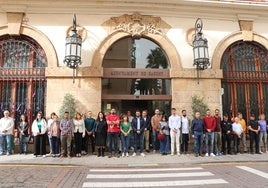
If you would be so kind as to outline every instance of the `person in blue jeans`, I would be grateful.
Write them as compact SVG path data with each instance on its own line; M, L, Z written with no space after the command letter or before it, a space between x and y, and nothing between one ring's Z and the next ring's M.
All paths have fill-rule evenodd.
M111 111L110 115L106 116L106 119L108 126L107 132L109 145L109 153L108 158L110 158L112 157L112 153L114 150L114 156L119 157L120 157L119 153L118 152L118 148L117 144L120 131L119 125L120 121L119 115L118 117L116 114L116 110L113 108Z
M144 158L145 154L143 152L144 146L143 142L144 138L144 134L145 124L144 120L141 116L141 112L138 110L136 111L136 115L133 119L132 122L132 126L134 137L134 152L132 156L136 156L137 150L137 145L139 144L140 153Z
M206 152L205 156L207 157L210 156L214 157L215 155L213 151L214 147L214 133L216 126L216 119L212 116L211 115L211 111L208 109L207 108L206 114L207 115L203 118L205 126L206 134ZM210 141L210 146L209 144Z
M0 155L2 155L4 154L5 142L7 147L6 155L10 155L11 153L11 139L13 135L14 123L14 122L13 118L9 117L9 111L5 110L7 111L4 111L4 117L0 119Z
M159 123L159 134L164 134L165 136L166 137L162 140L160 140L160 151L162 155L167 155L169 151L169 144L170 140L169 137L169 133L168 118L166 116L162 116L162 118L160 122Z
M195 118L192 122L191 128L192 136L194 139L194 152L196 157L201 156L202 156L203 148L203 141L205 130L205 125L203 119L201 119L200 114L200 112L196 112L195 114Z
M122 146L122 157L126 156L127 158L129 155L129 150L130 140L131 124L128 120L128 116L127 115L123 115L122 118L122 122L120 124L120 128L121 136L120 134Z

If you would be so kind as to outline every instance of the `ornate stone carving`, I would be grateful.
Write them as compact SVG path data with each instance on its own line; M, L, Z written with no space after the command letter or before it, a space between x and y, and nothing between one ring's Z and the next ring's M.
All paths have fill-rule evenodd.
M142 15L138 13L133 13L135 14L129 15L125 14L121 16L117 17L113 17L101 25L108 29L108 33L116 32L116 31L129 33L132 37L136 38L140 38L144 35L149 34L160 35L164 36L171 27L170 25L165 22L159 17L155 17L146 15Z
M186 35L186 42L191 46L193 46L193 44L192 44L194 40L195 34L195 28L191 28L187 30Z
M76 30L77 28L77 33L81 36L82 40L83 43L87 38L87 30L83 27L79 25L77 25ZM67 29L66 34L66 36L70 35L73 28L73 26L71 26Z

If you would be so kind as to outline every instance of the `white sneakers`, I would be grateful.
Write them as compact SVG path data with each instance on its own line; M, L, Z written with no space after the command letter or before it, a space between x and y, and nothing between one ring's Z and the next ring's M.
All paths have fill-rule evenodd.
M139 154L143 157L145 157L145 154L143 153ZM132 156L135 157L137 154L134 152ZM128 157L128 152L127 155Z
M210 153L210 154L210 156L215 157L215 154L214 153ZM207 158L209 155L207 152L205 155Z
M126 154L122 153L122 157L125 157L125 155Z
M126 154L126 157L129 157L128 151Z

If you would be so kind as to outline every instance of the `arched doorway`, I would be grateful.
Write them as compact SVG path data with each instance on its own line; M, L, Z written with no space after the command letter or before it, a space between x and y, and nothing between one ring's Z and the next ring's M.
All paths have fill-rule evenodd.
M224 88L224 94L222 99L223 105L223 112L228 113L234 115L238 112L242 112L247 120L251 112L257 115L261 113L268 115L268 57L268 52L266 48L260 44L256 42L249 42L240 40L234 43L229 46L225 51L222 57L221 62L221 67L223 71L222 87Z
M119 113L125 113L129 110L133 112L137 109L141 110L146 109L151 113L153 113L153 109L159 108L168 115L171 104L171 82L169 72L170 67L168 58L162 48L154 42L146 38L136 39L129 37L125 37L113 43L105 54L103 60L102 97L102 110L107 111L113 107L118 109Z
M46 86L45 69L47 65L47 60L46 55L44 51L40 45L33 39L25 35L14 36L8 35L2 35L0 38L0 90L1 88L0 97L0 108L2 113L5 110L9 110L14 118L18 121L21 114L26 114L30 122L38 111L45 112L45 100Z

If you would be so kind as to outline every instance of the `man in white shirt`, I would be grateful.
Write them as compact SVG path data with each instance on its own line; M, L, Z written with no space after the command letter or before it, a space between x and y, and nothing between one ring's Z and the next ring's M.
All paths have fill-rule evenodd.
M168 124L170 129L171 145L171 155L174 155L175 150L174 146L176 146L177 155L179 156L180 154L180 136L181 120L180 116L178 116L175 108L172 108L171 113L172 114L169 118Z
M235 154L239 153L240 152L239 149L240 142L242 131L243 133L243 129L241 124L239 124L239 118L237 117L235 117L235 121L232 125L232 127L234 138L234 146Z
M186 114L186 110L182 110L181 123L181 129L182 135L181 142L182 140L181 147L181 152L185 152L183 153L186 154L188 153L188 144L189 140L190 124L190 120L187 116Z
M4 146L6 141L7 150L6 154L7 156L10 155L11 151L11 137L13 133L14 126L14 122L13 118L9 117L9 111L5 110L7 111L4 111L4 117L0 119L0 155L3 155L4 153Z

